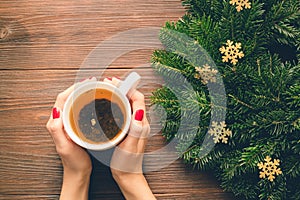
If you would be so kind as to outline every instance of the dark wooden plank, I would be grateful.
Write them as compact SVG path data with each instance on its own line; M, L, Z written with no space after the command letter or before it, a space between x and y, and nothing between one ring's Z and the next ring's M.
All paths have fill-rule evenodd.
M64 0L48 1L26 0L0 0L0 69L4 69L61 68L71 68L78 67L89 52L101 42L121 32L142 27L160 27L167 21L172 20L176 20L183 15L184 11L179 0L158 0L154 1L150 0L94 0L74 1ZM141 53L143 54L135 54L135 59L149 58L149 54ZM132 62L128 60L127 63Z
M56 200L60 197L57 195L1 195L0 193L0 200L6 200L10 199L17 200Z

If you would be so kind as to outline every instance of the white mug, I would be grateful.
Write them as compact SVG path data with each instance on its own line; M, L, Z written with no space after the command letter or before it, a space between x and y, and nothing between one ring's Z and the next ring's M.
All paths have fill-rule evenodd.
M70 95L66 101L63 111L63 120L64 128L69 137L77 144L84 148L92 150L105 150L113 147L123 140L127 133L130 125L132 112L130 104L128 98L126 96L131 89L136 87L141 77L135 72L133 72L128 75L124 81L121 81L118 87L108 83L100 81L88 81L78 85ZM78 126L76 124L78 123L73 119L77 119L80 117L72 115L79 115L79 110L83 108L88 103L100 98L106 99L106 97L101 94L97 93L96 89L101 89L109 92L113 95L108 100L114 103L117 103L121 110L123 115L124 121L119 133L116 133L116 136L109 140L104 142L95 142L91 140L86 138ZM83 102L80 100L76 101L80 96L82 100L83 99L81 95L85 94Z

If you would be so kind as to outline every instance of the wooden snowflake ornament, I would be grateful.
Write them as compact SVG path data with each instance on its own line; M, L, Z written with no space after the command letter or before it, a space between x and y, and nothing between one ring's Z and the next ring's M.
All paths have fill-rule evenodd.
M232 136L232 132L228 129L226 129L226 126L225 121L219 122L220 123L213 121L211 126L213 127L209 129L208 133L213 136L214 136L213 141L214 139L214 143L218 143L221 142L227 144L228 142L228 138Z
M269 182L270 180L272 183L275 178L274 174L275 175L279 176L278 175L282 174L282 172L280 168L278 168L280 161L279 159L274 159L272 162L271 159L268 155L264 160L266 162L261 162L257 164L258 168L261 170L260 173L259 177L262 178L268 178Z
M201 79L201 82L204 84L208 84L208 82L216 82L216 75L218 71L214 69L212 69L212 67L207 64L203 65L203 67L195 67L196 71L198 72L194 77L198 79Z
M245 8L246 9L250 9L251 7L251 2L250 4L249 0L230 0L229 4L230 3L232 5L236 5L237 12L239 12Z
M236 64L240 58L244 57L244 54L241 50L240 52L241 47L241 43L237 43L233 44L233 41L229 40L227 40L226 46L227 47L223 46L219 49L222 54L223 54L222 58L222 62L229 62L230 59L232 61L230 61L233 65L237 65Z

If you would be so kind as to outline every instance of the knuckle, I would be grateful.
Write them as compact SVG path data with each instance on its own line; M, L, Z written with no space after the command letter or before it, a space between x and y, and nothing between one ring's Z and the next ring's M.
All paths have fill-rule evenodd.
M58 128L54 123L48 122L46 126L47 130L51 133L57 132Z
M146 127L145 128L148 133L150 133L151 129L149 124L148 124L144 126Z
M136 92L135 94L135 98L140 100L144 101L145 97L144 94L143 94L140 92Z
M145 125L143 128L143 130L142 134L144 137L148 137L148 136L150 133L150 126L149 125Z
M60 156L64 156L64 152L62 148L57 146L56 147L56 151Z
M48 120L46 124L46 128L49 132L50 124L50 120Z
M60 92L57 96L57 100L64 100L65 98L65 96L63 92Z
M56 151L60 156L65 157L69 155L69 153L67 149L65 147L57 145L56 147Z

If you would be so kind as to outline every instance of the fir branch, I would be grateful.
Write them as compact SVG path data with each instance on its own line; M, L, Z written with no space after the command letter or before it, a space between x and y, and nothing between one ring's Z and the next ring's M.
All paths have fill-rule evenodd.
M289 155L287 155L283 164L285 170L284 171L284 172L286 175L291 177L292 178L296 178L300 176L300 160L296 158L298 157L292 154Z
M236 102L251 109L254 109L252 106L240 100L236 97L230 94L227 95L236 101Z

